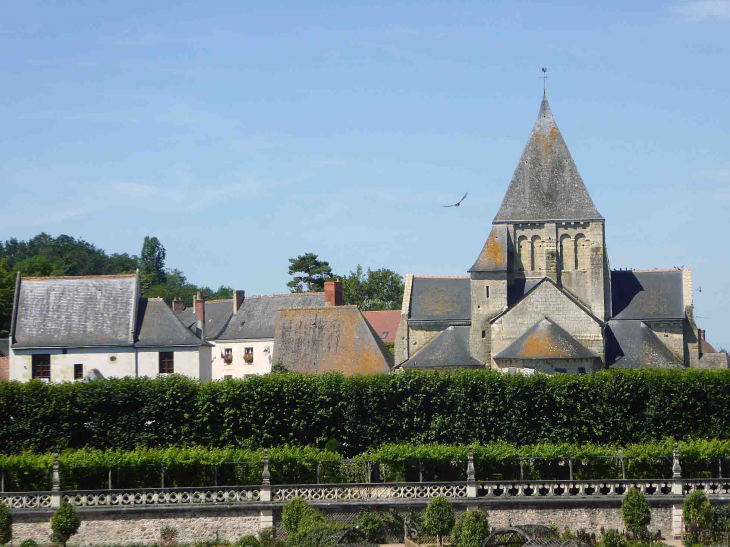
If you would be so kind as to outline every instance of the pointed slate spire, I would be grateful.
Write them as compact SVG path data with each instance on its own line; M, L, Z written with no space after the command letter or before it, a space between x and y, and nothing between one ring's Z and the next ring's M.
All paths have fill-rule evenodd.
M543 96L538 117L526 146L523 152L499 211L493 221L498 222L562 220L594 220L603 218L597 210L580 176L573 160L553 117L547 98Z

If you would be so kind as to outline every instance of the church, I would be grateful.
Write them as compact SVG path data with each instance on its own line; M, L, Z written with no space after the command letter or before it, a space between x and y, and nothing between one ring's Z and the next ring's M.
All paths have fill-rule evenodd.
M485 367L505 372L581 374L611 368L728 368L728 354L714 351L694 322L690 269L636 270L611 270L606 245L605 221L590 196L553 117L547 98L543 96L538 116L493 224L492 230L466 276L450 277L407 275L395 353L396 369L443 369Z

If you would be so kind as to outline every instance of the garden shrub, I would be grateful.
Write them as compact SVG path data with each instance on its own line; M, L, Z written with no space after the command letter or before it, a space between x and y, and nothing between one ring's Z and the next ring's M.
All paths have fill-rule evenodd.
M12 539L12 530L13 518L9 506L3 503L0 503L0 545L10 543Z
M443 547L443 536L447 535L452 529L455 523L453 509L446 498L440 496L431 500L426 507L424 518L424 528L427 532L436 536L439 547Z
M617 530L613 529L609 529L604 531L600 543L601 547L627 547L627 541L625 537Z
M282 513L282 523L287 534L293 534L299 531L300 522L308 512L312 512L312 508L308 505L306 501L300 498L294 498L284 506Z
M651 515L649 505L642 492L635 488L631 488L625 495L621 503L622 516L625 528L631 533L634 539L646 538L647 533L647 528L651 521Z
M702 536L710 529L713 514L710 502L702 491L694 490L685 500L683 506L683 516L685 524L690 531L684 538L685 545L689 545L701 542Z
M38 543L33 540L28 539L21 542L20 547L39 547Z
M379 514L372 510L367 510L360 514L357 523L357 528L365 534L367 541L374 543L380 543L382 532L382 520Z
M260 547L259 539L254 536L243 536L235 543L235 547Z
M60 543L65 547L68 539L76 533L80 525L80 521L74 506L63 500L60 506L53 515L51 522L51 528L52 532L51 537L52 541L56 543Z
M486 514L480 510L471 510L463 514L456 522L453 528L453 534L456 547L481 547L488 535L490 530Z

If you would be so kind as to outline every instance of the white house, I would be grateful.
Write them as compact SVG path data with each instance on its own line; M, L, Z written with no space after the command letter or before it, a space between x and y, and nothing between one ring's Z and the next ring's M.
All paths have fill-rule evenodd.
M161 299L141 298L139 273L129 275L25 278L17 277L10 336L10 380L27 381L33 379L56 382L81 380L91 371L103 377L147 377L176 373L206 380L211 379L211 345L185 327Z

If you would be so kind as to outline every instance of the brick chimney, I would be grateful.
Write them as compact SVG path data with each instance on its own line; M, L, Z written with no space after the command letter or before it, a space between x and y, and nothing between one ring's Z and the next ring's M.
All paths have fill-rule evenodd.
M343 305L342 284L342 280L336 279L338 280L325 282L325 307L331 307Z
M178 298L174 298L172 302L172 311L183 311L185 310L185 306L182 300Z
M233 290L233 314L236 314L245 300L245 290Z
M196 332L197 336L204 340L205 338L205 301L202 299L201 292L197 292L195 299L194 304L196 315L197 324L196 325Z
M700 340L705 341L706 341L705 336L705 332L707 332L703 329L698 329L698 336Z

